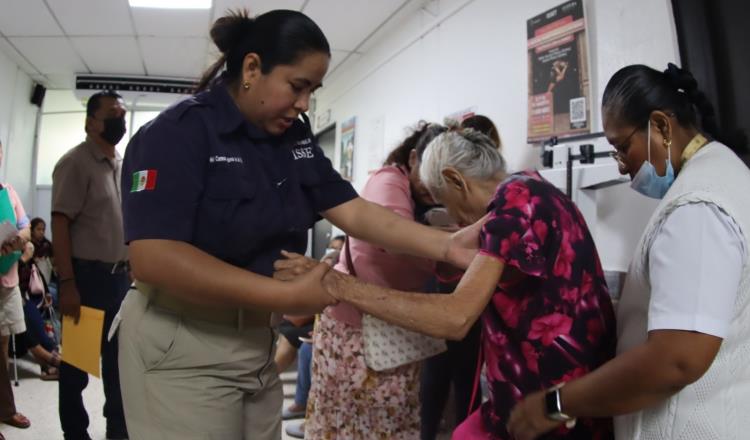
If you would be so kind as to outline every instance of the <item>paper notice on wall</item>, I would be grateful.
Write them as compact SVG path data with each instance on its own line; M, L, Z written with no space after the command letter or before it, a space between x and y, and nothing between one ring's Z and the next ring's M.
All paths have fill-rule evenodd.
M527 42L529 74L528 109L528 142L533 143L546 140L554 136L563 137L587 133L591 132L590 101L590 82L588 62L586 25L582 0L571 0L534 17L527 21Z
M341 124L340 148L340 161L339 172L344 179L351 181L353 177L353 171L355 143L356 117L352 117Z

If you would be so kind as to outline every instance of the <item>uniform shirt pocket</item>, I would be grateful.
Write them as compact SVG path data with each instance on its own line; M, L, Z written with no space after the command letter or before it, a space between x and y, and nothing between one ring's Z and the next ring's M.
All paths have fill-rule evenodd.
M194 242L198 247L226 261L232 261L237 257L248 250L247 246L252 244L254 235L262 223L263 208L257 196L257 185L242 175L227 172L213 176L207 182L195 220L196 224Z
M256 190L256 186L244 177L233 178L230 176L219 176L209 182L205 192L205 198L208 205L210 205L207 210L211 211L215 214L219 214L215 217L216 226L226 226L232 220L240 206L248 203L255 198Z

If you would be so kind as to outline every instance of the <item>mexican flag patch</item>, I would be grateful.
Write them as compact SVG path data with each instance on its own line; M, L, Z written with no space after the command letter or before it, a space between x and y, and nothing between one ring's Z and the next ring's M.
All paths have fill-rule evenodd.
M157 170L141 170L133 173L131 190L130 193L137 192L148 190L154 190L156 185Z

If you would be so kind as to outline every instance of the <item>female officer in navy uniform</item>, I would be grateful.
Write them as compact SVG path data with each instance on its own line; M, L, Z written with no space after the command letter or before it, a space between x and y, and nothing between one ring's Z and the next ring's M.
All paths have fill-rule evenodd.
M224 56L205 74L196 95L171 107L141 129L130 142L123 164L123 207L126 238L137 289L128 293L121 310L120 343L120 370L125 413L131 439L280 439L282 390L273 361L275 335L269 324L270 312L314 313L333 303L319 282L329 266L321 265L301 280L285 282L272 279L273 263L283 250L304 253L308 229L322 216L351 235L390 249L466 266L475 252L470 243L478 236L474 230L452 235L418 225L359 198L350 184L342 179L316 144L303 113L329 67L330 51L326 38L314 22L297 11L272 11L252 19L242 12L217 19L210 35Z

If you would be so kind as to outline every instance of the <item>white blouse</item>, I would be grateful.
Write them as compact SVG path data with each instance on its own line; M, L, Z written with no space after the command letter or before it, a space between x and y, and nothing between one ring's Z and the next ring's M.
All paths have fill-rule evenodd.
M649 268L651 287L651 297L648 314L648 330L679 330L694 331L722 338L726 337L734 312L734 306L746 257L747 244L739 227L728 215L714 204L706 203L693 203L678 207L667 217L656 234L649 253Z

